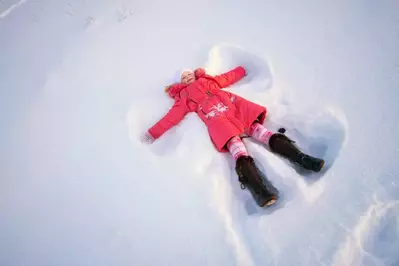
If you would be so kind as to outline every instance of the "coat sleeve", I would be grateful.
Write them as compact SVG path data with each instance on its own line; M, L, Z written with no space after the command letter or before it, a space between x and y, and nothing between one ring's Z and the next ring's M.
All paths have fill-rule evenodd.
M155 140L161 136L167 131L171 128L176 125L181 121L182 121L186 114L187 114L188 110L185 105L180 101L182 100L179 100L175 102L175 103L172 107L158 122L151 127L148 131L152 136Z
M237 82L244 77L246 73L245 69L241 66L239 66L227 72L220 75L215 76L215 79L218 83L221 88L224 88L229 86Z

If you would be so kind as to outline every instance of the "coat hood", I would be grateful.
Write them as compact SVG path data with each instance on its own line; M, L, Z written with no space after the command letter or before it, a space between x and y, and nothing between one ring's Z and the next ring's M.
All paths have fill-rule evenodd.
M171 85L166 87L165 90L171 98L175 98L176 95L184 88L188 86L188 84L178 83Z

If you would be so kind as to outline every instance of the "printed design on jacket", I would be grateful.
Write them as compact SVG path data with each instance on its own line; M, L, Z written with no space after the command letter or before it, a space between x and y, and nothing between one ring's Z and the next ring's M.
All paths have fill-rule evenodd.
M221 114L228 110L228 107L222 103L218 103L217 105L213 105L210 109L211 111L207 114L204 116L208 119L212 118Z

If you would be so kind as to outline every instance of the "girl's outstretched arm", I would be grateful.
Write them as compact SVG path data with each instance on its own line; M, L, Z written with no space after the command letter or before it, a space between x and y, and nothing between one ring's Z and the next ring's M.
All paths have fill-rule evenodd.
M148 130L148 133L152 136L153 140L157 139L161 136L167 131L171 128L176 125L181 121L182 121L186 114L187 114L188 110L181 100L177 100L175 103L167 113L156 123Z

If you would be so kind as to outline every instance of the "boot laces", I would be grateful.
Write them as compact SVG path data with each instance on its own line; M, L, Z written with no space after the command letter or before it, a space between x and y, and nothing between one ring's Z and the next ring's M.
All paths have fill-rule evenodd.
M241 168L238 171L238 175L241 189L244 190L247 186L244 184L247 183L251 183L254 191L255 191L256 195L260 193L258 186L262 186L264 184L259 176L259 171L253 161L250 162L250 163L252 167L246 169L250 171L246 173L251 176L249 177L244 175Z

